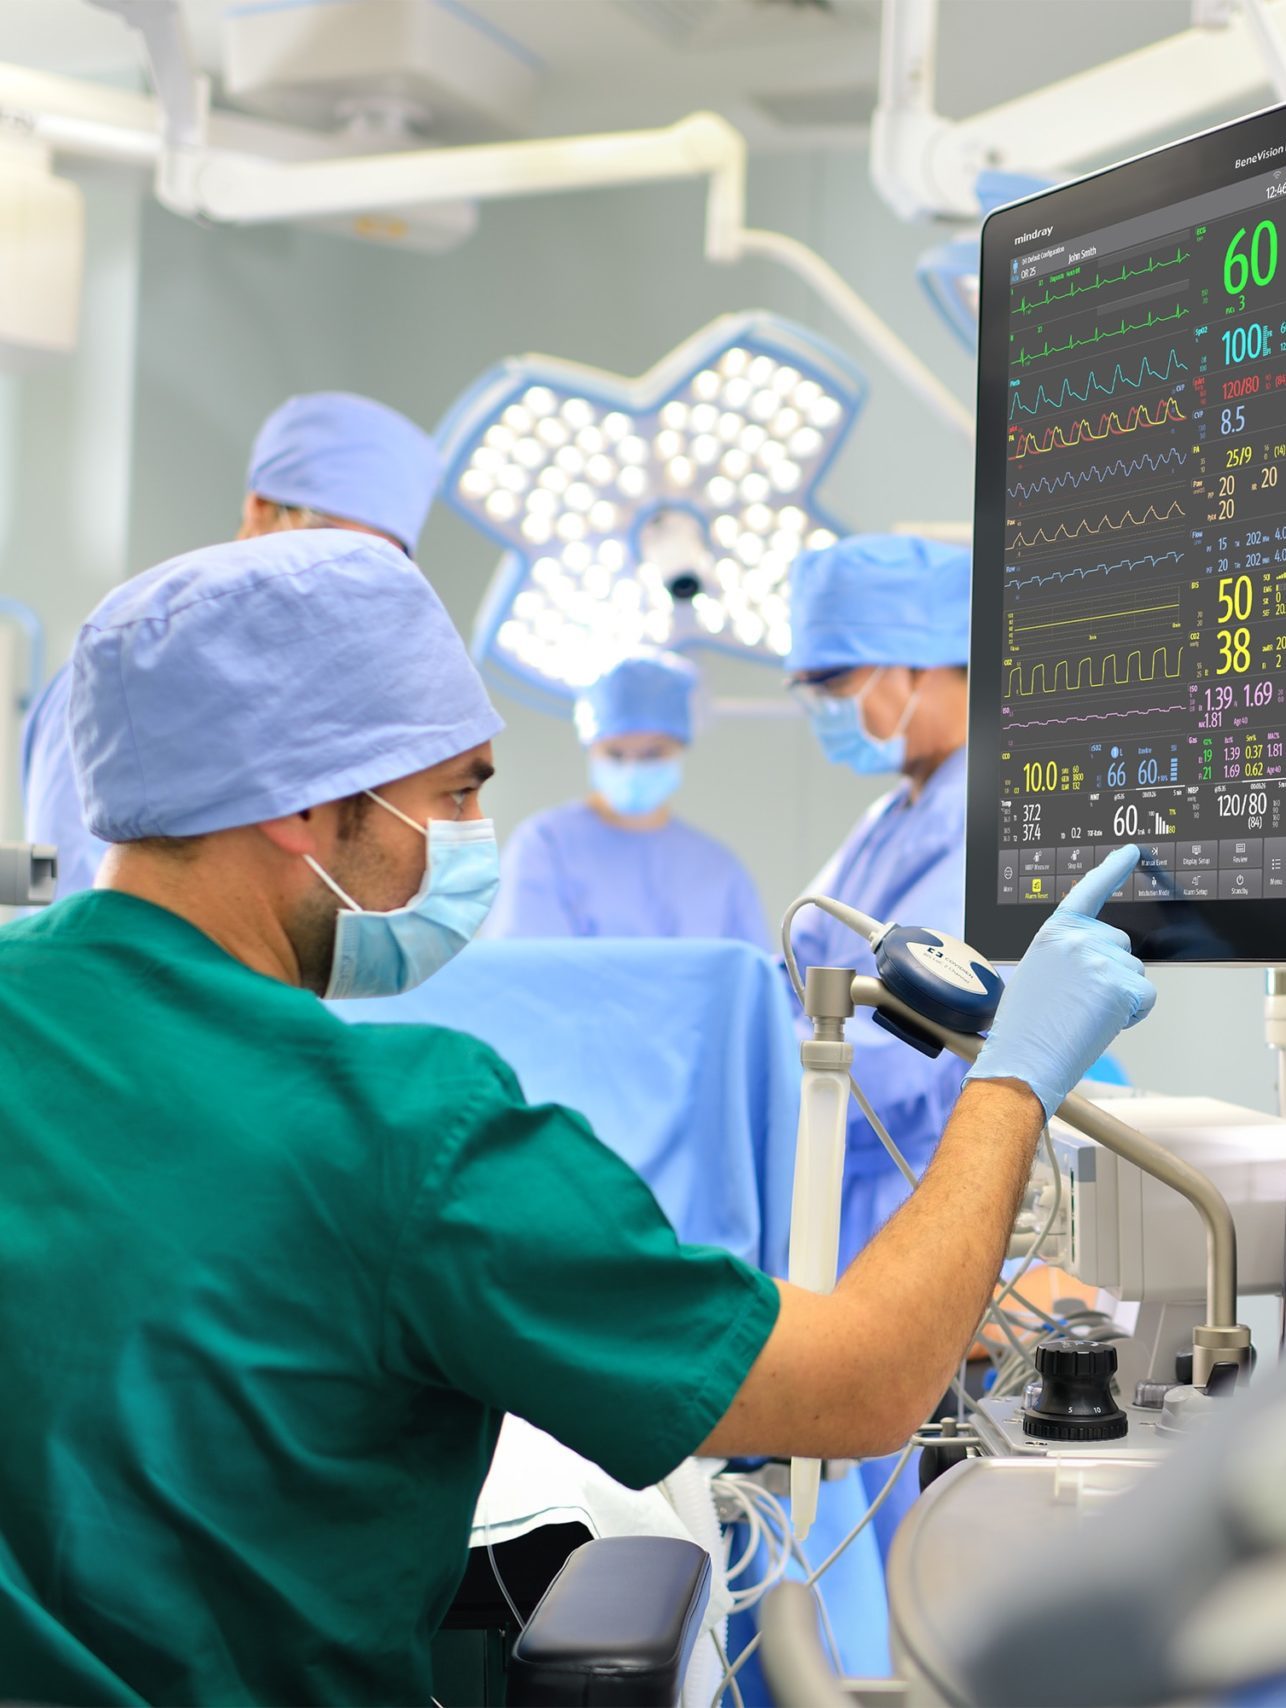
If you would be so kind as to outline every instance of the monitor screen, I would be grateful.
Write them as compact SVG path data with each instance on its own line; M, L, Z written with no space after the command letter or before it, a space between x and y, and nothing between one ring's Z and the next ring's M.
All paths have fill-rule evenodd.
M983 230L971 688L966 936L994 958L1013 958L1078 876L1124 842L1142 846L1143 864L1106 910L1147 958L1286 960L1286 109L1274 109L995 212Z

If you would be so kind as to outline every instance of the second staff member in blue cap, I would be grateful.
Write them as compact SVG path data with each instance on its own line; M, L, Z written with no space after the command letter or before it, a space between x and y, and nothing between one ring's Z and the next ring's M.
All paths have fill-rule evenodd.
M859 821L845 842L807 888L845 902L883 921L932 925L959 936L963 927L965 763L970 556L960 548L912 536L866 534L799 557L792 573L792 646L785 668L829 760L861 776L892 773L898 780ZM863 1015L849 1024L857 1079L917 1174L927 1163L961 1087L960 1064L946 1052L935 1061L919 1056ZM908 1195L908 1186L861 1113L851 1103L843 1189L841 1264L852 1261ZM874 972L870 950L843 925L811 907L800 914L793 937L799 965L848 966ZM916 1493L913 1475L905 1473L875 1521L883 1548ZM877 1493L888 1471L884 1465L873 1466L867 1492Z
M577 701L576 728L589 757L590 796L532 816L515 829L504 848L501 892L487 932L492 936L732 938L767 948L767 927L754 881L735 855L720 842L674 817L669 803L682 783L683 755L692 742L697 673L687 661L672 653L654 651L627 658L606 673Z
M318 392L292 396L265 420L252 446L238 538L248 539L288 530L330 527L376 535L413 557L442 469L434 440L405 416L376 400L345 392ZM92 887L106 845L85 827L74 779L67 728L70 676L66 668L56 673L30 713L23 733L22 770L26 834L30 840L57 847L59 868L57 895L61 898Z

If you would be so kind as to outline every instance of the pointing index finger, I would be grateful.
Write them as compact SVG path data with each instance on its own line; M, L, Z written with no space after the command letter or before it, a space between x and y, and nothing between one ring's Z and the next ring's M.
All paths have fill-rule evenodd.
M1080 879L1061 904L1061 910L1095 918L1105 903L1135 868L1140 858L1140 849L1132 844L1114 850L1102 863Z

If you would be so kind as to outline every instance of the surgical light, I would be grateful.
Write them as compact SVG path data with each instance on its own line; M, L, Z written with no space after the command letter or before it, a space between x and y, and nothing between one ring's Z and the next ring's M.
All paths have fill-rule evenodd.
M449 411L438 432L446 464L444 488L451 505L506 550L477 618L472 650L520 696L539 704L569 702L603 670L641 645L704 646L774 664L789 650L789 569L799 549L826 545L847 529L820 504L815 492L865 404L867 382L852 360L800 326L763 312L723 317L676 349L650 372L634 380L537 355L504 362L481 378Z

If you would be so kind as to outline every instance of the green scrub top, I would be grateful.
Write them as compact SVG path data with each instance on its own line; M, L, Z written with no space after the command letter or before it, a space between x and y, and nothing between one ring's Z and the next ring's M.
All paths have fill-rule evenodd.
M692 1452L725 1411L776 1320L775 1285L725 1252L680 1245L645 1184L567 1109L526 1106L512 1072L481 1042L440 1028L342 1024L315 997L249 970L176 915L128 896L93 891L0 931L0 1691L7 1700L67 1703L427 1703L432 1687L428 1645L463 1572L472 1515L505 1409L520 1414L632 1486L650 1485Z

